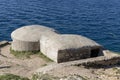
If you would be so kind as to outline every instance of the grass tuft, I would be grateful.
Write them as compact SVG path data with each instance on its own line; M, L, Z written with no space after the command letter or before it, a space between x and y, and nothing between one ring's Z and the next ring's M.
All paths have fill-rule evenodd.
M12 54L17 58L23 59L28 58L30 58L31 55L37 55L41 58L47 62L53 62L53 60L52 60L39 51L15 51L10 48L10 53Z
M0 75L0 80L30 80L28 78L24 78L17 75L11 74L7 74L3 75Z
M59 78L57 77L51 76L53 75L39 73L39 76L38 74L34 74L32 78L32 80L59 80Z
M16 57L22 59L26 58L30 58L31 55L38 54L40 52L38 51L15 51L10 48L10 53L12 54Z
M44 59L46 62L53 62L53 60L52 60L43 54L44 53L39 52L38 54L40 58Z

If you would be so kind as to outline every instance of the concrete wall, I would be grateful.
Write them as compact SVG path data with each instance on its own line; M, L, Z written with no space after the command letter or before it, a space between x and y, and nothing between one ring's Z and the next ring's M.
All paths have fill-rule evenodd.
M63 62L76 60L88 58L90 57L90 52L89 48L85 48L83 49L73 49L59 50L58 53L58 57L57 61L58 63Z
M13 39L12 45L12 49L16 51L36 51L40 50L39 40L38 42L34 42L22 41L17 40Z
M98 49L99 49L99 52L97 53L93 53L97 55L96 57L101 56L103 56L102 47L85 47L85 48L71 49L62 50L58 50L58 56L57 61L58 63L63 62L76 60L88 58L92 57L91 54L91 50Z
M51 41L46 37L42 38L44 37L41 37L40 42L39 46L40 44L40 51L46 56L56 62L57 62L57 50L55 46L53 41Z

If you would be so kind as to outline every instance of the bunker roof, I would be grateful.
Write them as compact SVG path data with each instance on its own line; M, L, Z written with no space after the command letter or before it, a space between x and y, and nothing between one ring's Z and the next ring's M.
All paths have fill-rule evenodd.
M29 26L24 26L20 28L19 28L12 32L11 37L14 39L24 41L39 41L41 35L46 35L47 34L51 35L55 33L55 30L51 28L39 25L31 25Z
M51 40L48 42L51 42L54 46L55 47L56 47L60 49L66 49L79 48L94 47L101 47L101 45L90 39L80 35L68 34L62 34L64 35L61 35L49 36L50 37L46 36L48 37L43 36L42 39L43 37L42 41L45 37L46 40ZM49 46L49 43L48 44Z

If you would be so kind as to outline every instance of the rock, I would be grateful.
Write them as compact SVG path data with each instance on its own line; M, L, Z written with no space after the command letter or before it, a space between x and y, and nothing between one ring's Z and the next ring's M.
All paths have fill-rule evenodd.
M0 43L0 47L2 47L9 44L9 42L7 41L1 41Z
M72 76L67 76L66 78L62 78L59 80L86 80L82 77L77 75L70 75Z

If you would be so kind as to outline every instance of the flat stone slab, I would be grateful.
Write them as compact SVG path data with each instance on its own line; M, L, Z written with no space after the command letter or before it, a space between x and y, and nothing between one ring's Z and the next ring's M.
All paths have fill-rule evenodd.
M90 66L91 65L101 67L97 65L100 65L105 66L114 65L118 63L119 61L120 63L120 56L114 56L110 57L103 56L99 57L91 58L79 60L67 62L56 64L58 63L50 65L49 65L42 68L39 68L36 72L36 73L40 73L38 72L42 73L40 72L45 73L49 71L53 70L57 68L57 69L62 67L73 66L80 66L78 65Z

